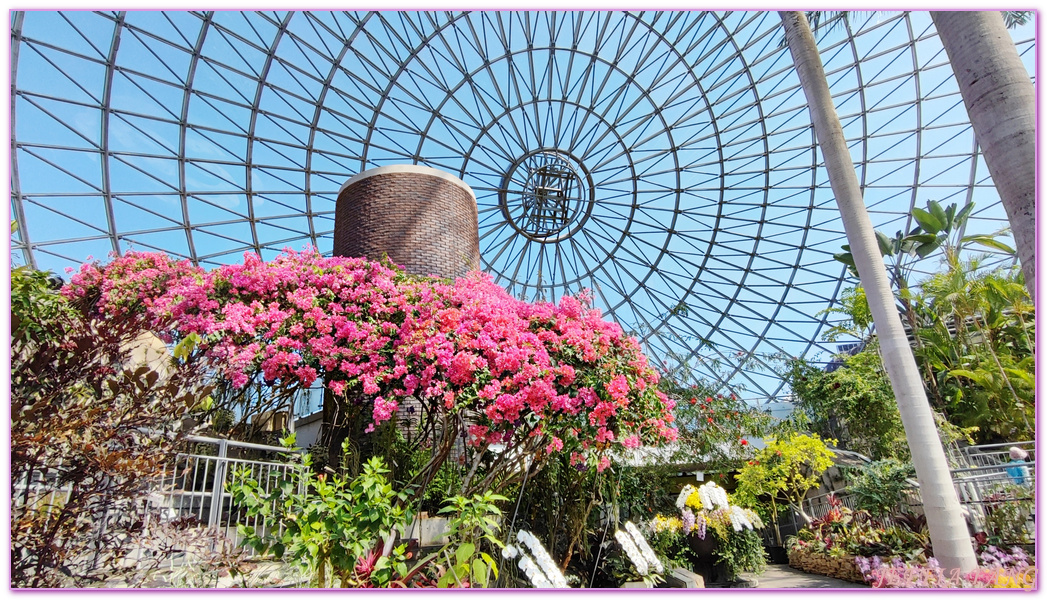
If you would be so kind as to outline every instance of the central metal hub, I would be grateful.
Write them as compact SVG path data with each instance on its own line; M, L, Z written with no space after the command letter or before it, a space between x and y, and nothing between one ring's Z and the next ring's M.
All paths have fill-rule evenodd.
M499 192L500 206L507 221L521 234L533 240L544 243L560 241L575 233L585 222L592 210L595 192L591 178L578 161L568 154L556 150L544 149L529 153L515 162L504 176Z

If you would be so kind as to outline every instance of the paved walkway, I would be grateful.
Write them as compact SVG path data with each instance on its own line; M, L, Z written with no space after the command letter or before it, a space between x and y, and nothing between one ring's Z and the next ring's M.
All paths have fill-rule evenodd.
M820 575L807 573L786 565L771 564L767 566L765 571L757 577L758 581L757 588L765 589L780 588L868 588L869 586Z

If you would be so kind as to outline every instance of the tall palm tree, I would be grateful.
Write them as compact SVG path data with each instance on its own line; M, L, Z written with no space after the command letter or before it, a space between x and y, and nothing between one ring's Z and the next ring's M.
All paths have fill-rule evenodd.
M923 387L923 382L896 309L894 297L870 219L866 210L858 181L838 116L834 107L816 43L804 12L780 11L787 42L812 115L812 121L862 286L865 290L880 342L882 357L897 402L920 485L935 556L946 571L968 572L976 568L977 563L949 471L945 455Z
M974 133L1008 216L1027 289L1035 302L1035 124L1035 92L1030 78L1007 31L1006 17L1014 23L1014 13L1005 15L998 11L931 11L931 16L950 62L973 127Z

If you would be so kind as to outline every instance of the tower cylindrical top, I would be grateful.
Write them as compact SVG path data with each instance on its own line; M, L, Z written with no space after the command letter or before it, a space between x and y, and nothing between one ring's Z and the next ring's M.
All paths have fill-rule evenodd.
M416 165L389 165L368 170L353 176L340 189L335 212L334 254L341 256L363 256L375 261L386 256L412 274L458 277L480 268L476 200L473 190L459 178L434 168Z

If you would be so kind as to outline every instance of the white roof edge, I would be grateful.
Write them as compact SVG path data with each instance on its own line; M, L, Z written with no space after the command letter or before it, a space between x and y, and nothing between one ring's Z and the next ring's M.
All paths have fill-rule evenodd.
M475 202L476 198L475 193L468 184L456 176L438 169L421 165L401 164L403 165L387 165L366 170L351 177L339 188L339 195L349 186L361 180L378 175L397 173L410 173L433 176L446 180L466 190Z

